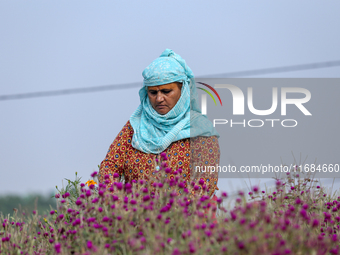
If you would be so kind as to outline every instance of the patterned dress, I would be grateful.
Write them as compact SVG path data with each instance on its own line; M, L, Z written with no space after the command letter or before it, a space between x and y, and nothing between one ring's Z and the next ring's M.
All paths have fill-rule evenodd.
M201 190L204 185L208 188L210 197L217 188L217 183L218 175L217 171L213 172L207 171L209 166L218 166L220 158L220 150L217 137L213 136L211 137L197 137L184 139L174 142L164 151L168 158L167 162L168 166L174 171L181 168L183 179L189 184L194 180ZM99 181L103 183L105 181L104 176L109 174L111 182L114 181L112 177L114 173L124 176L126 182L143 179L147 180L156 178L161 174L157 171L160 160L160 154L158 155L145 153L132 147L131 143L134 131L129 120L112 143L107 153L106 157L101 163L99 173ZM174 176L170 173L164 176L171 179ZM204 179L204 184L198 184L199 179ZM193 166L197 166L200 168L194 167L196 170L190 170ZM179 189L179 193L183 192Z

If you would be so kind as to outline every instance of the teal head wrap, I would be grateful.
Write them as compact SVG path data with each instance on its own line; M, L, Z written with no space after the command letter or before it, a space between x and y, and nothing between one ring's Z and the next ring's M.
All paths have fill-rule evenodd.
M191 70L186 64L185 60L171 50L167 49L143 71L144 80L143 85L139 92L141 104L129 119L134 131L132 142L132 146L137 149L146 153L158 154L166 149L171 143L182 139L199 136L219 136L212 124L206 116L202 115L198 105L196 87L193 74ZM180 98L174 107L166 114L162 115L157 113L150 103L147 93L147 87L167 84L174 82L179 82L183 84Z

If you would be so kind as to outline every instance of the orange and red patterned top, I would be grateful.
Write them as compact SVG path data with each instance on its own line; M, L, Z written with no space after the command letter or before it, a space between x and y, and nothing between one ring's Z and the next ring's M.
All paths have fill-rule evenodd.
M188 183L194 180L201 189L203 185L206 185L211 196L217 188L218 172L211 172L207 171L209 166L218 166L220 158L220 150L217 137L213 136L211 137L199 137L183 139L172 143L165 151L168 159L167 162L168 166L174 171L181 168L183 178ZM101 163L99 173L99 182L105 182L104 175L113 176L114 172L124 176L126 182L130 182L133 180L141 180L139 179L149 180L151 176L157 177L158 173L157 170L160 159L160 155L148 154L133 148L131 144L134 131L129 121L128 121L112 143L107 153L106 157ZM198 182L199 179L204 179L204 184L199 186ZM196 171L191 169L192 165L201 167L199 169L195 167ZM171 172L166 178L173 178ZM191 176L193 172L195 176ZM110 178L111 182L114 179Z

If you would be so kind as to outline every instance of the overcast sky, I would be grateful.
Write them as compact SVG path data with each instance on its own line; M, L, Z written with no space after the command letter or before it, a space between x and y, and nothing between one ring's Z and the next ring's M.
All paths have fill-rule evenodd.
M44 91L136 82L142 83L142 71L168 47L183 57L196 76L200 76L247 70L340 60L340 28L340 1L285 0L269 1L161 1L44 1L30 1L4 0L0 3L0 95ZM138 88L72 95L5 101L0 101L0 194L38 192L48 193L54 190L55 185L61 186L62 178L73 178L75 170L86 181L104 158L108 148L122 127L139 104ZM322 69L254 76L260 77L340 77L340 66ZM228 180L220 180L219 188L223 190L231 190Z

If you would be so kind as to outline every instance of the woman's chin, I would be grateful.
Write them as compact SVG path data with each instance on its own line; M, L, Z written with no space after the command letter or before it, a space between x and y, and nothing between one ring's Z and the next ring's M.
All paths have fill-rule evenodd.
M164 115L168 113L170 111L166 110L158 110L157 113L161 115Z

